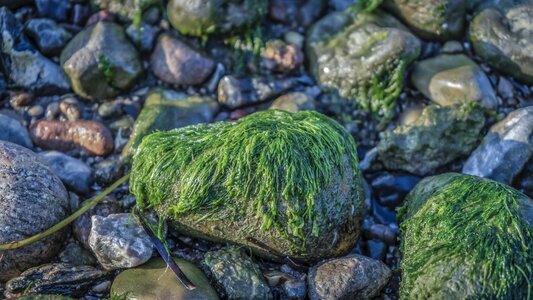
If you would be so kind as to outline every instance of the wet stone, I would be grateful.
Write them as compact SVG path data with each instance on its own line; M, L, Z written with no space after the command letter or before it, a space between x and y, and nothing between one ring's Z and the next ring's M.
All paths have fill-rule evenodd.
M51 168L69 189L71 189L78 193L84 194L89 192L92 179L92 169L82 161L57 151L50 151L48 152L40 152L39 155Z
M85 249L76 243L68 243L65 247L61 253L59 254L59 258L60 262L77 266L94 266L97 262L95 258L90 251Z
M221 79L218 86L218 102L232 109L254 104L265 101L269 99L280 95L280 94L296 85L296 80L291 78L276 80L270 80L266 78L238 78L231 76L226 76Z
M40 51L44 54L50 56L59 54L61 50L72 37L72 34L59 25L54 21L50 19L31 19L26 26L26 32L35 42Z
M33 147L28 131L19 121L1 113L0 114L0 140L14 143L23 146L27 148L32 149Z

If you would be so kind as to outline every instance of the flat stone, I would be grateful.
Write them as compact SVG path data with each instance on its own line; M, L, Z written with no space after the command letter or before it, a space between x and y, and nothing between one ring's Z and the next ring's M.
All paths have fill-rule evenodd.
M82 161L57 151L51 151L47 152L40 152L39 155L51 168L54 172L63 182L66 186L78 193L84 194L89 192L92 179L92 169Z

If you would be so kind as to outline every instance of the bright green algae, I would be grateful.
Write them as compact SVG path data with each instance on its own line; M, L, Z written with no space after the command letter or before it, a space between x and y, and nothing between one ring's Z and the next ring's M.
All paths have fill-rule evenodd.
M300 241L306 239L305 228L312 223L311 235L319 235L315 200L332 179L334 173L353 172L353 191L359 190L359 173L356 147L352 137L335 121L317 112L307 111L294 114L276 110L269 110L256 113L234 122L223 122L190 126L166 132L156 132L144 138L134 157L130 183L131 190L137 197L137 203L141 208L154 207L164 208L165 217L179 220L183 214L202 212L206 218L212 217L222 208L232 207L231 216L216 215L217 218L244 216L251 208L261 220L261 229L269 229L273 226L285 236L294 236ZM352 207L354 212L361 208L360 199L354 196ZM327 205L342 206L337 198ZM322 215L328 215L324 208Z
M531 299L533 284L533 201L514 189L491 180L460 174L449 173L424 179L409 195L399 214L402 237L402 280L400 288L400 298L408 299Z

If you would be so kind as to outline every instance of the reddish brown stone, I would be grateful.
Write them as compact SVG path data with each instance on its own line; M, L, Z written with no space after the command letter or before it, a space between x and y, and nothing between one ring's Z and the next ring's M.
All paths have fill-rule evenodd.
M112 134L106 126L99 122L82 120L65 122L56 121L40 120L30 126L30 135L34 143L41 148L50 150L67 151L77 149L82 149L90 154L103 156L112 152L114 147L114 142Z
M265 64L267 68L275 71L282 72L289 72L299 67L303 64L304 58L303 52L295 45L293 44L286 45L282 43L272 43L266 47L263 55Z

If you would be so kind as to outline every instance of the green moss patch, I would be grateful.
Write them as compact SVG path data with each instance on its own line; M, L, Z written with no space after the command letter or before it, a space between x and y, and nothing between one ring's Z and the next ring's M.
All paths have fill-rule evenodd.
M400 296L405 299L530 299L533 286L533 201L512 188L487 179L459 174L445 174L424 179L407 198L406 203L400 212L402 239L402 277Z
M166 132L156 132L144 138L134 158L130 184L131 190L137 197L137 203L141 208L154 207L163 208L167 216L178 220L181 214L201 212L208 217L220 208L234 207L233 215L244 215L246 210L253 209L262 220L261 228L289 228L289 234L303 238L306 225L313 224L313 234L319 234L314 213L316 197L332 179L334 170L340 173L350 170L355 178L359 175L355 144L351 136L335 121L317 112L307 111L294 114L276 110L269 110L256 113L234 122L223 122L190 126Z

